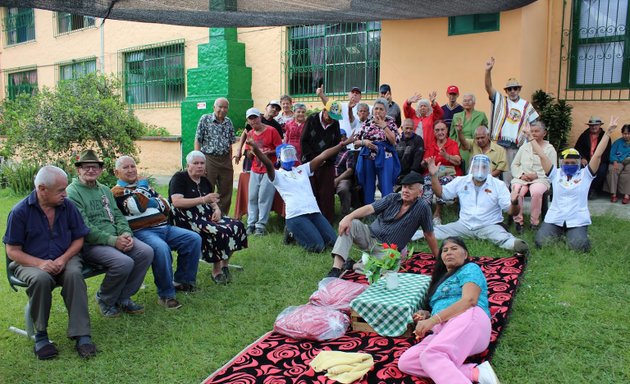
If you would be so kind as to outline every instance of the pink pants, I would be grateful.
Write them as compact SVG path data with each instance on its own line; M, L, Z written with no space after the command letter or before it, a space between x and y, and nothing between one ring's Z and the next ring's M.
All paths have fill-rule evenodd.
M462 383L471 384L473 377L473 370L476 364L462 364L468 356L483 352L489 344L491 332L491 325L489 317L480 307L476 306L442 324L433 327L433 334L425 337L420 343L412 346L399 357L398 368L403 372L411 375L431 378L437 384L453 384Z
M542 201L544 193L548 190L544 184L535 182L528 185L518 184L512 184L512 190L518 191L519 207L518 214L514 216L514 222L523 225L523 205L524 197L529 190L531 196L530 217L530 223L533 225L540 225L540 218L542 207Z

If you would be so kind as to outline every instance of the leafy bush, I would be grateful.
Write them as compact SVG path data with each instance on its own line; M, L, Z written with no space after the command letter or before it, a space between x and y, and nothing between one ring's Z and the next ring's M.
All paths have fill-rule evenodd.
M33 96L22 95L14 100L5 100L1 108L3 116L0 122L0 131L8 136L4 152L18 156L29 164L65 163L64 169L71 169L75 158L82 150L90 148L95 150L105 163L105 174L112 174L115 159L122 154L133 156L138 152L134 141L140 138L147 129L146 125L138 120L128 108L120 95L120 83L116 78L95 74L91 74L76 80L60 83L55 90L44 88Z
M547 126L548 136L548 140L559 152L567 147L570 132L572 124L572 115L571 117L572 106L564 100L557 100L552 96L542 90L537 90L532 96L532 104L539 114L541 120Z
M153 125L148 125L145 130L142 134L142 136L146 136L161 137L170 136L170 133L166 128Z
M2 181L2 186L11 188L16 195L21 196L29 193L33 190L34 180L36 174L40 167L36 164L21 162L23 163L5 162L0 167L0 178Z

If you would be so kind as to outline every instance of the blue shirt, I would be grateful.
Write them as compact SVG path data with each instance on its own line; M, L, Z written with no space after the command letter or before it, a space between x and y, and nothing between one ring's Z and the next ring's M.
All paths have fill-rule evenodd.
M18 203L11 211L8 217L6 230L3 241L7 245L22 246L22 250L29 255L42 259L54 260L63 254L74 240L84 237L89 233L89 229L85 224L76 206L69 199L64 199L63 203L55 208L55 215L53 227L49 227L48 219L39 204L35 190L30 195Z
M477 306L484 310L489 317L491 317L488 305L488 292L486 279L482 272L480 267L476 263L469 262L461 267L456 273L449 277L438 286L430 300L430 305L432 309L432 314L436 314L450 306L462 298L463 285L470 282L480 287L481 291L477 302Z
M626 158L630 157L630 145L625 141L623 136L615 141L612 145L610 153L610 161L611 163L615 161L619 163L623 162Z

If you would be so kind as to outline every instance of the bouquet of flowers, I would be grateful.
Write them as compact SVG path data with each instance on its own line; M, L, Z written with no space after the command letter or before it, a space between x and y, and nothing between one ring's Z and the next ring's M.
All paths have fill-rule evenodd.
M376 283L383 273L390 271L397 272L400 267L400 261L401 255L397 248L397 244L391 244L383 243L382 246L383 249L381 258L375 257L363 252L362 261L364 265L364 272L367 279L370 284Z

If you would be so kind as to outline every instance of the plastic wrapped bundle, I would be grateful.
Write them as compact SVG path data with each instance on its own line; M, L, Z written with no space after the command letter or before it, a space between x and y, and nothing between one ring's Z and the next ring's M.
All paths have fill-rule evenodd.
M321 341L328 340L340 337L344 335L350 323L348 315L332 308L316 306L309 304L304 305L288 307L278 315L274 324L274 331L283 335L298 339L304 339Z
M336 309L349 314L351 310L350 305L351 301L364 291L368 286L364 284L360 284L337 278L332 278L323 278L319 283L318 290L312 294L309 300L309 303L314 305Z

